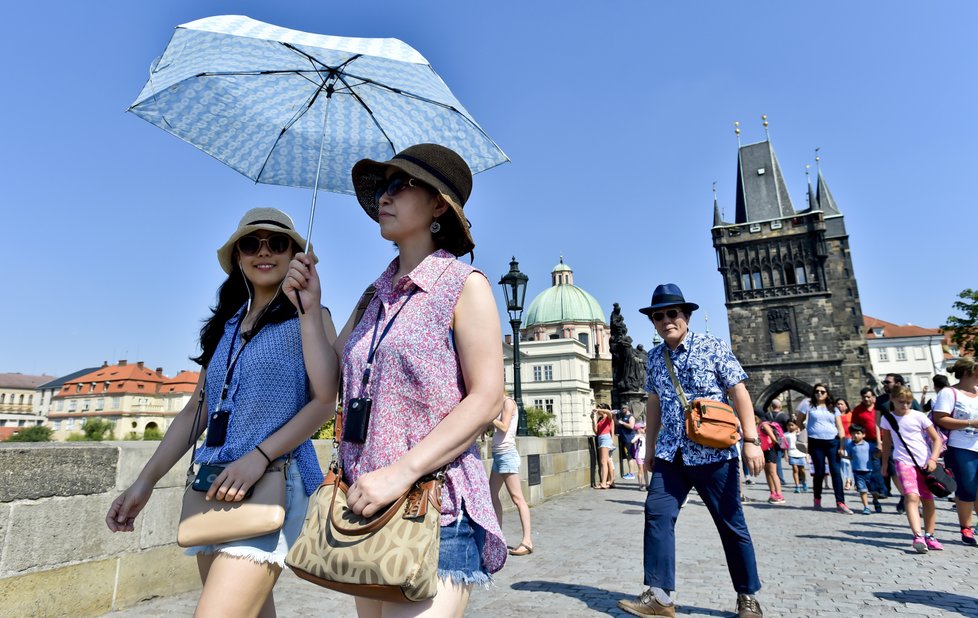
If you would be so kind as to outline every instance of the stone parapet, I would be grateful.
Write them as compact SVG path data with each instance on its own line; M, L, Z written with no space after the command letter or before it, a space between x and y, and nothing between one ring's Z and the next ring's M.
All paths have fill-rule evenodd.
M172 595L200 588L195 561L174 544L189 453L158 483L148 504L136 520L134 533L110 533L103 520L113 499L132 482L160 443L156 442L105 442L73 444L0 444L0 604L4 615L57 616L93 616L133 605L147 598ZM582 437L516 438L522 465L521 475L524 494L530 506L589 484L587 437ZM541 483L530 487L527 483L527 455L539 455ZM333 445L328 441L316 441L315 448L324 468L330 460ZM487 472L491 469L491 449L488 443L478 444ZM511 502L502 495L503 508L512 508Z

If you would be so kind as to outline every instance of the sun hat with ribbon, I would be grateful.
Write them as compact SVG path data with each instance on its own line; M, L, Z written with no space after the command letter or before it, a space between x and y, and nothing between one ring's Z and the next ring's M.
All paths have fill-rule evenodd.
M678 306L691 313L699 308L698 304L692 303L686 301L680 288L677 285L670 283L658 285L653 292L650 306L640 309L640 313L650 316L657 310L662 308L669 307Z
M223 270L228 274L232 272L234 247L238 240L247 235L256 231L262 230L281 233L289 236L298 247L300 251L304 250L306 243L305 239L296 231L292 219L285 213L277 209L268 207L251 208L239 221L237 229L233 232L227 241L217 252L218 260ZM311 243L308 251L312 251Z
M469 229L470 225L463 212L463 208L472 191L472 173L467 163L453 150L437 144L418 144L405 149L389 160L382 162L366 159L358 161L352 168L352 179L358 201L366 213L375 221L379 221L379 207L375 198L377 187L387 182L385 173L389 167L395 167L412 177L430 186L445 199L458 222L462 235L462 254L470 252L475 246Z

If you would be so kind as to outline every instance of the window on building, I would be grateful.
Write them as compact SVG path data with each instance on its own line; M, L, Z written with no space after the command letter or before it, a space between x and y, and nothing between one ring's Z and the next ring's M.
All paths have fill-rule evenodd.
M112 409L118 409L122 406L121 405L122 398L118 396L113 396L111 399L111 403Z
M77 400L70 400L68 404L68 412L74 412L77 408Z
M95 409L98 410L103 410L104 408L104 398L99 398L96 400Z
M63 411L64 407L64 400L58 400L56 401L55 406L55 410L61 412L59 411Z
M743 290L751 290L751 278L749 273L746 272L741 274L741 286Z
M784 268L785 281L785 285L793 285L797 284L794 268L790 265L786 265Z
M553 380L553 365L535 365L533 368L534 381L549 381Z
M590 354L589 337L589 333L578 333L578 339L586 348Z
M752 271L752 284L754 289L761 289L764 287L763 285L761 273L760 271Z
M61 429L61 421L59 420L55 420L57 421L53 421L53 431L57 431Z
M544 381L553 381L553 365L544 365Z
M18 427L24 427L26 424L26 420L22 420L24 419L18 421Z
M6 398L6 394L4 393L0 393L0 404L6 403L5 402Z
M75 419L68 419L65 424L65 429L68 430L73 430L74 428L75 423Z
M925 350L921 347L914 347L914 356L915 360L925 360Z
M79 383L76 387L76 393L81 393L83 386L80 384Z
M533 381L542 381L542 366L533 366Z
M804 266L800 265L795 267L795 277L798 284L803 284L807 283L807 278Z
M82 411L88 411L90 408L90 401L86 400L82 402Z
M534 407L541 409L548 413L552 414L554 410L554 399L534 399Z
M907 356L905 347L896 347L896 361L907 361Z
M24 403L24 395L20 393L18 403L19 405L23 405Z
M878 353L880 363L881 362L888 362L889 358L888 349L886 348L879 348Z
M28 404L31 405L33 404L33 395L29 395L28 400Z

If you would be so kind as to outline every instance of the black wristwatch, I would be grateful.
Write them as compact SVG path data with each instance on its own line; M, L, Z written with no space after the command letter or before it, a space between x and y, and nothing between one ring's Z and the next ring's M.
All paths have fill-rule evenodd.
M753 439L744 438L745 443L750 443L756 446L760 446L761 445L760 441L759 436L758 437L754 437Z

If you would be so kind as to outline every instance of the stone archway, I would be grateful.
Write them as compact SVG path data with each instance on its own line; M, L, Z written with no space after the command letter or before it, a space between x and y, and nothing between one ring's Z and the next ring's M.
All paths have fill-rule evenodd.
M766 410L772 401L782 393L791 390L798 392L807 397L812 397L813 385L802 380L791 376L785 376L768 385L760 394L755 397L754 402L755 408Z

